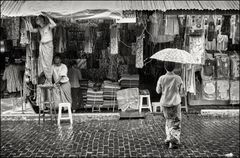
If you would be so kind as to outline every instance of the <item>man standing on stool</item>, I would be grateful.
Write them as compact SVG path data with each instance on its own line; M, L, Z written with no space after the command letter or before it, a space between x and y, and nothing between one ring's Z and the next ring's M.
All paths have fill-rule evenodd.
M160 101L160 105L162 108L164 116L166 120L165 128L166 132L166 138L165 142L168 146L169 148L173 148L177 147L180 143L181 125L181 98L180 94L183 93L183 82L180 76L176 75L173 71L175 67L175 63L173 62L166 62L165 61L164 66L167 72L166 74L160 77L157 83L156 90L157 94L162 93L162 95Z

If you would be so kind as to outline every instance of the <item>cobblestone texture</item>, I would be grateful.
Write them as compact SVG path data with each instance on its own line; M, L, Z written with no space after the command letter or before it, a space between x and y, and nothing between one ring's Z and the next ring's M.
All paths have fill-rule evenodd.
M37 121L1 121L1 157L185 157L224 157L224 154L233 153L234 157L239 157L239 118L203 117L196 115L183 116L181 144L180 149L167 149L163 143L165 138L164 129L164 121L162 115L150 115L145 118L147 119L121 120L89 121L90 122L75 122L72 127L68 123L64 123L59 127L48 122L39 126Z

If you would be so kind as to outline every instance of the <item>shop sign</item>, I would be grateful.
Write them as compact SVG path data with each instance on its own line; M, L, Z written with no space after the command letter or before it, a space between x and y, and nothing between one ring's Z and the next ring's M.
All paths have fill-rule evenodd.
M117 18L116 23L136 23L136 12L134 11L123 11L122 15L122 19L118 19Z

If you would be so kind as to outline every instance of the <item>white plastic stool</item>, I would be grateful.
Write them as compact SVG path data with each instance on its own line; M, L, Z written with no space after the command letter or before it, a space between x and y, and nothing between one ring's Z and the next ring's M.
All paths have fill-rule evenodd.
M157 112L157 107L160 107L160 112L162 112L162 105L161 107L159 102L153 102L152 104L153 108L153 112Z
M60 125L60 121L63 120L70 120L70 123L73 124L72 114L71 109L71 103L59 103L58 119L58 125ZM68 109L68 117L62 117L62 109L63 107L67 107Z
M149 109L151 113L152 111L151 102L150 98L150 94L140 94L139 99L140 97L139 104L139 113L143 112L142 111L142 109ZM147 107L145 104L143 107L143 99L146 98L147 100Z

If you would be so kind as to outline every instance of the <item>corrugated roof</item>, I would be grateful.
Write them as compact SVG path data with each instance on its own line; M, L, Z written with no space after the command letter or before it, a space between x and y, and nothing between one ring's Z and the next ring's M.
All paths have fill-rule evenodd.
M159 1L121 1L122 10L160 10L166 12L164 11L171 10L214 10L218 9L223 10L239 10L239 1L237 0L216 1L206 1L196 0L198 1L184 0L180 1L174 0L163 0Z
M90 10L97 9L105 9L118 11L125 10L151 10L149 11L158 10L162 11L175 10L217 10L215 9L224 10L240 10L239 5L239 0L213 1L199 1L201 0L195 1L186 0L181 1L171 0L173 1L165 0L161 0L157 1L153 0L147 1L142 0L140 1L134 1L132 0L128 1L124 1L121 0L117 1L1 1L1 16L23 16L38 15L42 12L53 12L63 14L70 14L74 13L88 9Z

